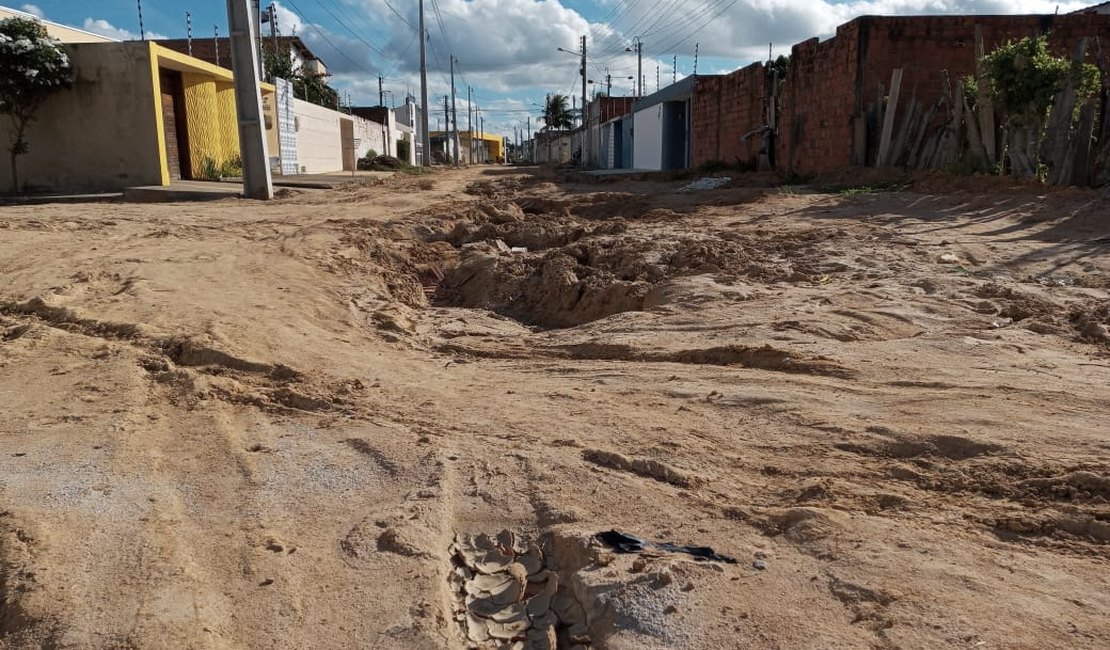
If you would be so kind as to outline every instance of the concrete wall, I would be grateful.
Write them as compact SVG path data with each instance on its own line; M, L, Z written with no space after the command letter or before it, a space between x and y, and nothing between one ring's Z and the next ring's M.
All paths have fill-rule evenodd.
M329 173L343 170L344 164L340 120L348 117L333 110L321 107L299 99L293 99L296 124L297 150L299 173Z
M387 126L373 121L354 116L354 137L359 140L356 149L357 157L363 157L367 155L368 150L372 149L379 155L393 155L396 146L390 146L389 139L389 130Z
M163 180L159 133L161 128L150 43L136 42L76 44L67 46L74 69L74 84L45 101L27 132L30 153L19 158L18 164L22 183L30 190L73 192L116 190L135 185L161 184ZM0 187L10 191L10 165L7 156L0 156ZM9 142L10 124L6 119L0 123L0 139Z
M569 162L573 154L572 145L572 136L568 133L551 134L545 133L537 133L534 140L535 163L540 164L560 164Z
M633 148L633 168L647 170L662 170L663 104L657 104L635 113L633 131L634 135Z

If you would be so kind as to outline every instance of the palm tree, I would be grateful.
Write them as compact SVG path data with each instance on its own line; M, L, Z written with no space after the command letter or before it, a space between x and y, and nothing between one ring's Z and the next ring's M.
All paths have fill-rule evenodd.
M567 96L560 94L554 94L547 97L543 118L545 122L545 130L560 129L568 129L573 127L573 120L571 112L568 106L568 100Z

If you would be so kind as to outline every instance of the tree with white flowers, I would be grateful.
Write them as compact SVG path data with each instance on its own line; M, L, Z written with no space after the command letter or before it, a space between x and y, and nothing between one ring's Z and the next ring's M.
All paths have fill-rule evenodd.
M67 55L58 42L49 37L44 25L36 19L10 18L0 21L0 113L10 116L12 127L9 148L12 178L12 192L19 192L17 157L30 151L26 138L26 131L42 101L51 94L71 83L71 66Z

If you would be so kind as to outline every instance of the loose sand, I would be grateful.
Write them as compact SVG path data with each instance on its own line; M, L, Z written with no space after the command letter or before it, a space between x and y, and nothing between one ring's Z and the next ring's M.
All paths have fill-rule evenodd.
M679 194L684 182L577 183L554 176L488 168L392 179L372 187L294 194L269 204L235 200L179 205L90 204L0 207L0 648L496 648L687 648L1110 648L1110 200L1096 193L920 180L910 192L832 194L742 180L720 189ZM710 546L738 563L700 562L682 553L617 554L591 538L612 528L658 542Z

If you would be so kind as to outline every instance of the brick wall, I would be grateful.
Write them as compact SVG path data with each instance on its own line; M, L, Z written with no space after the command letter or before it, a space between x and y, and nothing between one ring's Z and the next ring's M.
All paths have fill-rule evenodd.
M741 137L766 121L764 108L766 79L766 71L762 63L756 63L725 76L699 78L695 87L692 103L692 165L697 166L710 162L719 161L728 163L755 164L761 144L759 137L743 142Z
M856 80L859 67L859 21L854 21L838 27L836 36L823 42L811 39L793 46L787 79L782 90L777 147L779 169L805 174L846 167L852 163L853 119L855 111Z
M864 116L879 103L879 83L888 90L893 69L904 69L896 124L900 124L911 99L928 107L937 101L944 91L945 70L953 82L975 71L975 27L979 24L987 52L1012 39L1048 33L1050 46L1056 54L1070 54L1080 38L1098 36L1105 42L1110 41L1110 16L1073 15L995 16L862 17L839 27L835 37L819 44L815 38L793 47L789 80L784 90L778 149L781 169L803 174L831 171L866 162L853 154L856 139L855 118Z

